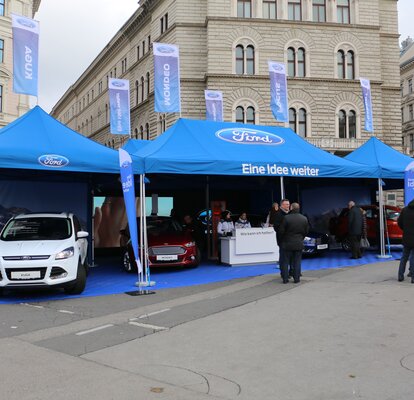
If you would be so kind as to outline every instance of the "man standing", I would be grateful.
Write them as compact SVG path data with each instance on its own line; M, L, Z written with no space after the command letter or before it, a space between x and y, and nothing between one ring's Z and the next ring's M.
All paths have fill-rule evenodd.
M400 262L398 274L398 281L403 281L406 265L407 260L410 259L410 263L411 283L414 283L414 200L412 200L407 207L403 208L398 219L398 226L402 229L403 233L403 253Z
M300 213L300 207L298 203L292 203L289 215L286 215L283 220L279 229L279 233L281 240L281 245L284 255L280 265L283 283L288 283L289 275L288 269L290 264L293 273L294 283L298 283L300 281L302 252L304 246L303 241L309 230L309 224L307 218Z
M363 216L360 208L356 206L354 201L349 201L348 206L349 210L348 219L348 235L350 243L352 256L351 255L351 259L358 259L362 257L361 249L360 244L363 228Z
M283 248L281 244L282 240L279 233L280 227L286 215L288 215L290 211L290 201L287 199L282 199L280 203L280 206L273 219L273 225L275 232L276 230L276 235L277 243L279 247L279 265L281 265L284 256L283 252Z

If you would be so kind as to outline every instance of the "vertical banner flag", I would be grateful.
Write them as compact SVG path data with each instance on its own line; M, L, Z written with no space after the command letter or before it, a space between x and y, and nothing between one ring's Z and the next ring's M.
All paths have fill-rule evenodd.
M13 72L14 76L13 85L13 91L16 93L38 96L38 56L39 34L39 22L33 20L29 18L13 14L11 14L12 18L13 46Z
M287 123L289 121L288 100L287 87L286 64L270 61L268 63L269 67L271 90L271 108L274 118L278 121Z
M122 149L119 149L119 157L121 176L121 180L128 223L131 243L139 273L143 273L142 265L139 259L138 246L137 218L136 214L134 178L132 167L132 160L128 152Z
M211 121L223 122L223 96L221 91L205 90L206 112L206 120Z
M404 180L405 184L404 184L405 206L407 206L413 199L414 201L414 162L412 162L406 167L405 172Z
M365 112L365 130L369 132L374 132L373 121L372 105L371 90L370 80L368 79L360 78Z
M154 74L155 96L155 112L168 113L177 112L181 112L180 83L179 52L178 46L174 45L158 43L153 43L154 61Z
M128 80L116 79L110 78L108 83L110 103L110 132L113 134L119 134L130 135L130 86Z

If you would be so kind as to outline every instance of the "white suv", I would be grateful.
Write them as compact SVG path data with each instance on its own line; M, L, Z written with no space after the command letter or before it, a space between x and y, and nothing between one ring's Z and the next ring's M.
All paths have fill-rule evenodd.
M32 214L23 214L10 219L3 229L0 236L0 293L6 288L53 286L63 287L67 294L81 294L85 288L87 271L87 241L88 233L83 231L77 217L69 213L34 213Z

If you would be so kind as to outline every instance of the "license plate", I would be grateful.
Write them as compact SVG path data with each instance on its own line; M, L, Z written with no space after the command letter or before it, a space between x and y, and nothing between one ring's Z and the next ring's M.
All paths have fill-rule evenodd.
M319 250L328 249L328 244L320 244L322 245L318 245L317 248Z
M11 278L14 279L25 280L36 279L40 279L41 276L40 271L20 271L16 272L12 272L11 274Z
M178 260L178 256L176 255L158 255L156 258L157 261L173 261Z

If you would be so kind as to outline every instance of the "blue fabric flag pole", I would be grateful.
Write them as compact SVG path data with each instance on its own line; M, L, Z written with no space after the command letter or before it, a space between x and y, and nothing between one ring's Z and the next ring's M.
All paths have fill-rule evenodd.
M134 177L132 167L132 160L130 155L123 149L119 149L119 160L120 166L122 187L128 222L131 244L133 249L134 255L138 270L139 277L142 281L142 275L143 269L139 257L138 241L137 222L135 199L135 190Z
M111 78L108 83L110 106L110 133L115 134L130 135L130 86L128 80L116 79Z
M13 45L13 91L16 93L38 96L38 63L39 53L38 49L39 45L39 22L29 18L11 13L12 19Z
M274 117L277 121L282 122L289 123L288 96L287 91L287 87L286 64L270 61L268 63L269 69L271 89L271 101L270 103L272 112Z

